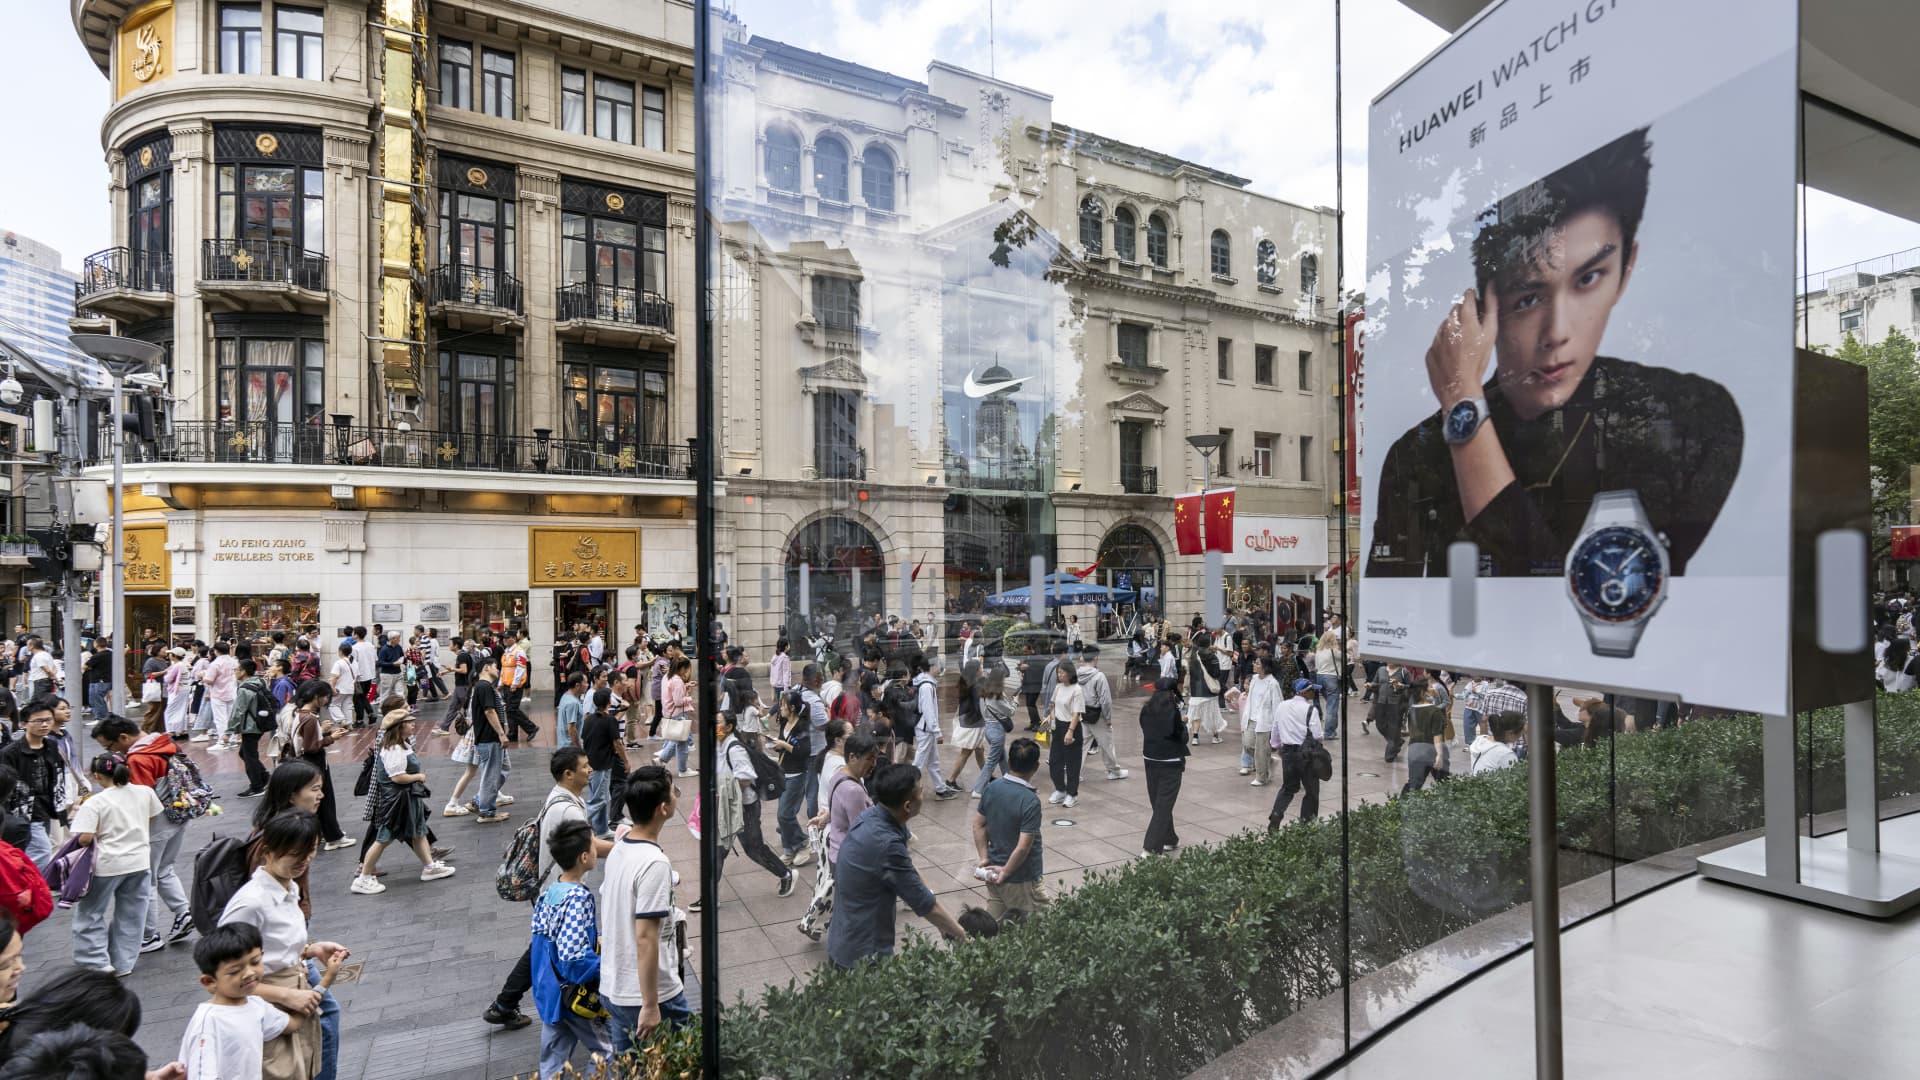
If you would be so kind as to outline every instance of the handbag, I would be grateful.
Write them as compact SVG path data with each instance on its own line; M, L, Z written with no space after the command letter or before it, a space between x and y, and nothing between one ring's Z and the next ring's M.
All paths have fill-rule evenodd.
M665 742L674 743L687 740L691 736L692 719L690 713L681 713L663 720L660 726L660 735Z
M604 1019L611 1017L599 993L597 976L592 984L582 983L569 983L561 978L554 958L556 953L549 952L549 966L559 984L562 1008L580 1017L591 1020ZM596 908L595 923L597 927L597 902L589 891L589 904Z
M164 689L158 678L148 678L141 684L141 702L145 704L158 703L164 701Z
M469 765L475 763L475 745L470 733L463 732L459 740L450 755L452 761L458 764Z

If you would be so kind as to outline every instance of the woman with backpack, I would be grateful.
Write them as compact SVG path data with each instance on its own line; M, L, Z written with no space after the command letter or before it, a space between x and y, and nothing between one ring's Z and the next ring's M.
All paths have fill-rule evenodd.
M163 809L152 788L132 783L127 757L111 752L94 757L89 770L99 790L80 805L72 820L73 841L80 846L94 848L93 875L86 893L76 906L72 929L74 964L123 976L130 974L142 949L142 934L147 921L147 895L149 887L151 822Z
M354 846L355 839L344 834L338 820L338 803L327 759L328 748L343 735L344 728L329 728L323 720L329 713L333 695L332 688L324 681L313 679L302 683L296 691L290 704L291 713L283 711L278 737L284 743L282 762L301 761L313 768L319 775L323 790L318 802L313 808L322 829L322 849L328 851Z
M125 755L133 783L153 789L162 806L162 813L151 820L149 832L150 875L142 953L155 952L190 936L193 930L187 891L176 869L187 825L196 811L175 788L191 785L185 776L171 778L175 757L181 750L165 731L138 728L127 718L110 715L92 728L92 737L105 752ZM171 924L163 925L163 916L172 913ZM170 806L176 799L182 806Z
M368 801L367 819L376 825L375 841L367 847L359 872L349 888L354 894L371 895L386 891L376 873L379 857L390 843L402 842L412 849L423 866L421 881L433 881L454 875L456 868L432 857L427 824L429 794L425 783L426 777L411 747L411 715L402 703L383 717L378 751L373 760L373 797Z

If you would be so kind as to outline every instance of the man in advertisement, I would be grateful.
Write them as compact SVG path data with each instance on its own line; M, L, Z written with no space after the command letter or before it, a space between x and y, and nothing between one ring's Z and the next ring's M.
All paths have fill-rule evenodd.
M1637 236L1650 189L1651 151L1648 128L1623 135L1507 197L1484 213L1472 250L1476 284L1451 306L1426 353L1426 375L1440 409L1394 441L1381 470L1367 571L1368 576L1446 576L1448 545L1465 539L1479 546L1479 576L1515 577L1564 574L1569 550L1595 511L1617 502L1647 522L1666 547L1667 574L1682 575L1714 525L1740 467L1743 439L1741 414L1728 390L1709 378L1599 354L1611 314L1631 281L1640 252ZM1593 569L1596 593L1659 587L1657 558ZM1615 563L1638 558L1627 551Z

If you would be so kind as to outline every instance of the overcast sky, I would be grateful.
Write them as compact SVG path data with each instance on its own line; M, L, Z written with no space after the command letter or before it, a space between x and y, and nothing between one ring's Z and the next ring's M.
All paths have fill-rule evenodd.
M997 76L1053 95L1054 120L1245 176L1259 192L1310 205L1335 205L1331 0L1051 0L1041 3L994 0L992 67ZM113 240L98 124L109 102L108 81L92 65L72 28L65 0L0 0L0 40L8 41L13 59L0 67L0 145L7 149L0 175L0 226L59 248L69 269ZM988 0L736 0L736 9L751 31L920 80L930 58L988 71ZM1393 0L1345 0L1346 203L1349 245L1358 253L1364 241L1366 111L1372 96L1441 42L1444 35ZM1920 245L1920 226L1814 192L1809 196L1809 262L1819 271ZM1347 281L1363 281L1362 259L1348 259Z

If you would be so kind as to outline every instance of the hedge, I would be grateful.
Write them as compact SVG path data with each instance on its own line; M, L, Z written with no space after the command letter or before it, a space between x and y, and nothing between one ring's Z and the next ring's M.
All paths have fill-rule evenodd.
M1339 990L1341 826L1334 815L1094 873L1045 914L1010 926L995 938L950 947L914 942L890 960L845 973L822 965L802 984L768 989L757 1004L742 998L725 1013L722 1053L726 1080L845 1078L1023 1078L1061 1080L1184 1075L1300 1009ZM1528 828L1524 767L1350 808L1352 955L1356 979L1526 900ZM1568 748L1558 756L1563 884L1629 861L1759 826L1761 818L1760 723L1753 716L1723 716L1617 739L1614 747ZM1920 698L1881 698L1881 797L1920 790ZM1840 711L1826 709L1803 728L1801 777L1811 777L1811 808L1821 812L1842 805Z

